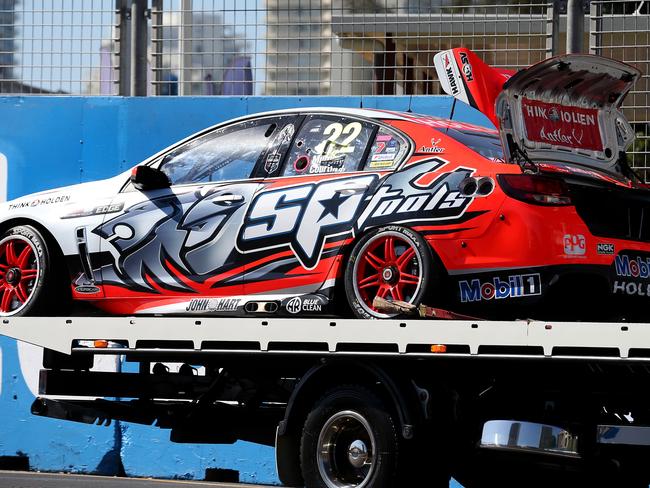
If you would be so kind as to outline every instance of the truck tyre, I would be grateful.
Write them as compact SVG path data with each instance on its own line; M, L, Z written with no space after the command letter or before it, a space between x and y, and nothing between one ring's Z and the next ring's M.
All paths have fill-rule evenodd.
M335 388L326 393L317 403L306 419L302 435L300 453L301 467L306 488L339 488L346 487L369 488L387 488L395 486L394 479L397 470L398 440L394 421L381 400L373 393L361 386L349 385Z
M430 246L422 236L407 228L393 225L375 229L363 236L355 245L351 253L344 277L346 295L355 317L367 319L388 318L392 315L381 313L371 305L375 296L391 300L397 300L418 304L430 289L433 273L433 260Z
M46 310L49 304L54 304L61 295L61 288L56 286L53 265L45 240L36 228L25 225L12 227L0 237L0 316L38 315Z

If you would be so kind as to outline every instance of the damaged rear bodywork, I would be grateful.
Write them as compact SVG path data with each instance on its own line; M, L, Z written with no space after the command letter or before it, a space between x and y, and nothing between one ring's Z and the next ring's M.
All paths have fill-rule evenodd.
M621 110L621 103L641 74L637 69L622 62L597 56L578 54L564 55L545 60L504 79L504 71L488 67L467 49L458 48L438 54L443 62L445 58L456 63L457 83L469 88L473 100L482 99L481 103L468 103L481 111L493 121L499 130L504 150L505 159L509 162L517 162L522 158L531 163L557 163L574 165L620 174L625 152L634 140L634 132ZM442 84L444 90L462 100L452 89L447 72L439 70L439 77L446 79ZM474 57L480 65L478 70L470 63ZM471 73L473 80L468 85L466 73Z

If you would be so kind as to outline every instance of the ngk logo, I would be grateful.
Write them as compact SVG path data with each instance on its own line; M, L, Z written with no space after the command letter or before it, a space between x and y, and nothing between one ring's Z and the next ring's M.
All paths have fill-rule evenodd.
M478 279L474 279L470 281L459 281L461 303L474 302L486 300L499 299L514 298L537 295L541 295L541 280L539 274L528 274L524 275L512 275L504 280L496 276L492 281L482 282Z
M578 235L568 234L563 236L564 250L565 255L584 255L586 251L586 241L584 235Z

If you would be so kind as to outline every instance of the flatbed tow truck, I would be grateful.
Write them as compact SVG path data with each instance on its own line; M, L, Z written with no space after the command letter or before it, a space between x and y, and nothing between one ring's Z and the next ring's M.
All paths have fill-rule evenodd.
M571 323L567 322L391 319L378 321L329 318L56 317L19 317L0 320L0 334L44 347L44 368L40 374L40 396L31 407L34 415L92 424L121 420L170 429L172 442L231 443L239 439L276 446L278 475L286 486L376 488L380 487L447 486L451 475L466 486L649 486L650 429L650 325L633 323ZM127 372L91 372L95 356L121 355ZM177 373L171 373L164 363L183 363Z

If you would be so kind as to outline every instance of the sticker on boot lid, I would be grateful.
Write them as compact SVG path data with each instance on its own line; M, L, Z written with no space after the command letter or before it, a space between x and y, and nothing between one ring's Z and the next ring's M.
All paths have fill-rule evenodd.
M507 162L516 161L523 152L527 159L535 163L553 163L574 165L617 173L620 154L630 146L634 138L634 131L620 108L622 101L640 76L640 72L635 68L624 63L603 57L578 54L568 54L545 60L519 72L508 80L496 100L497 121Z

